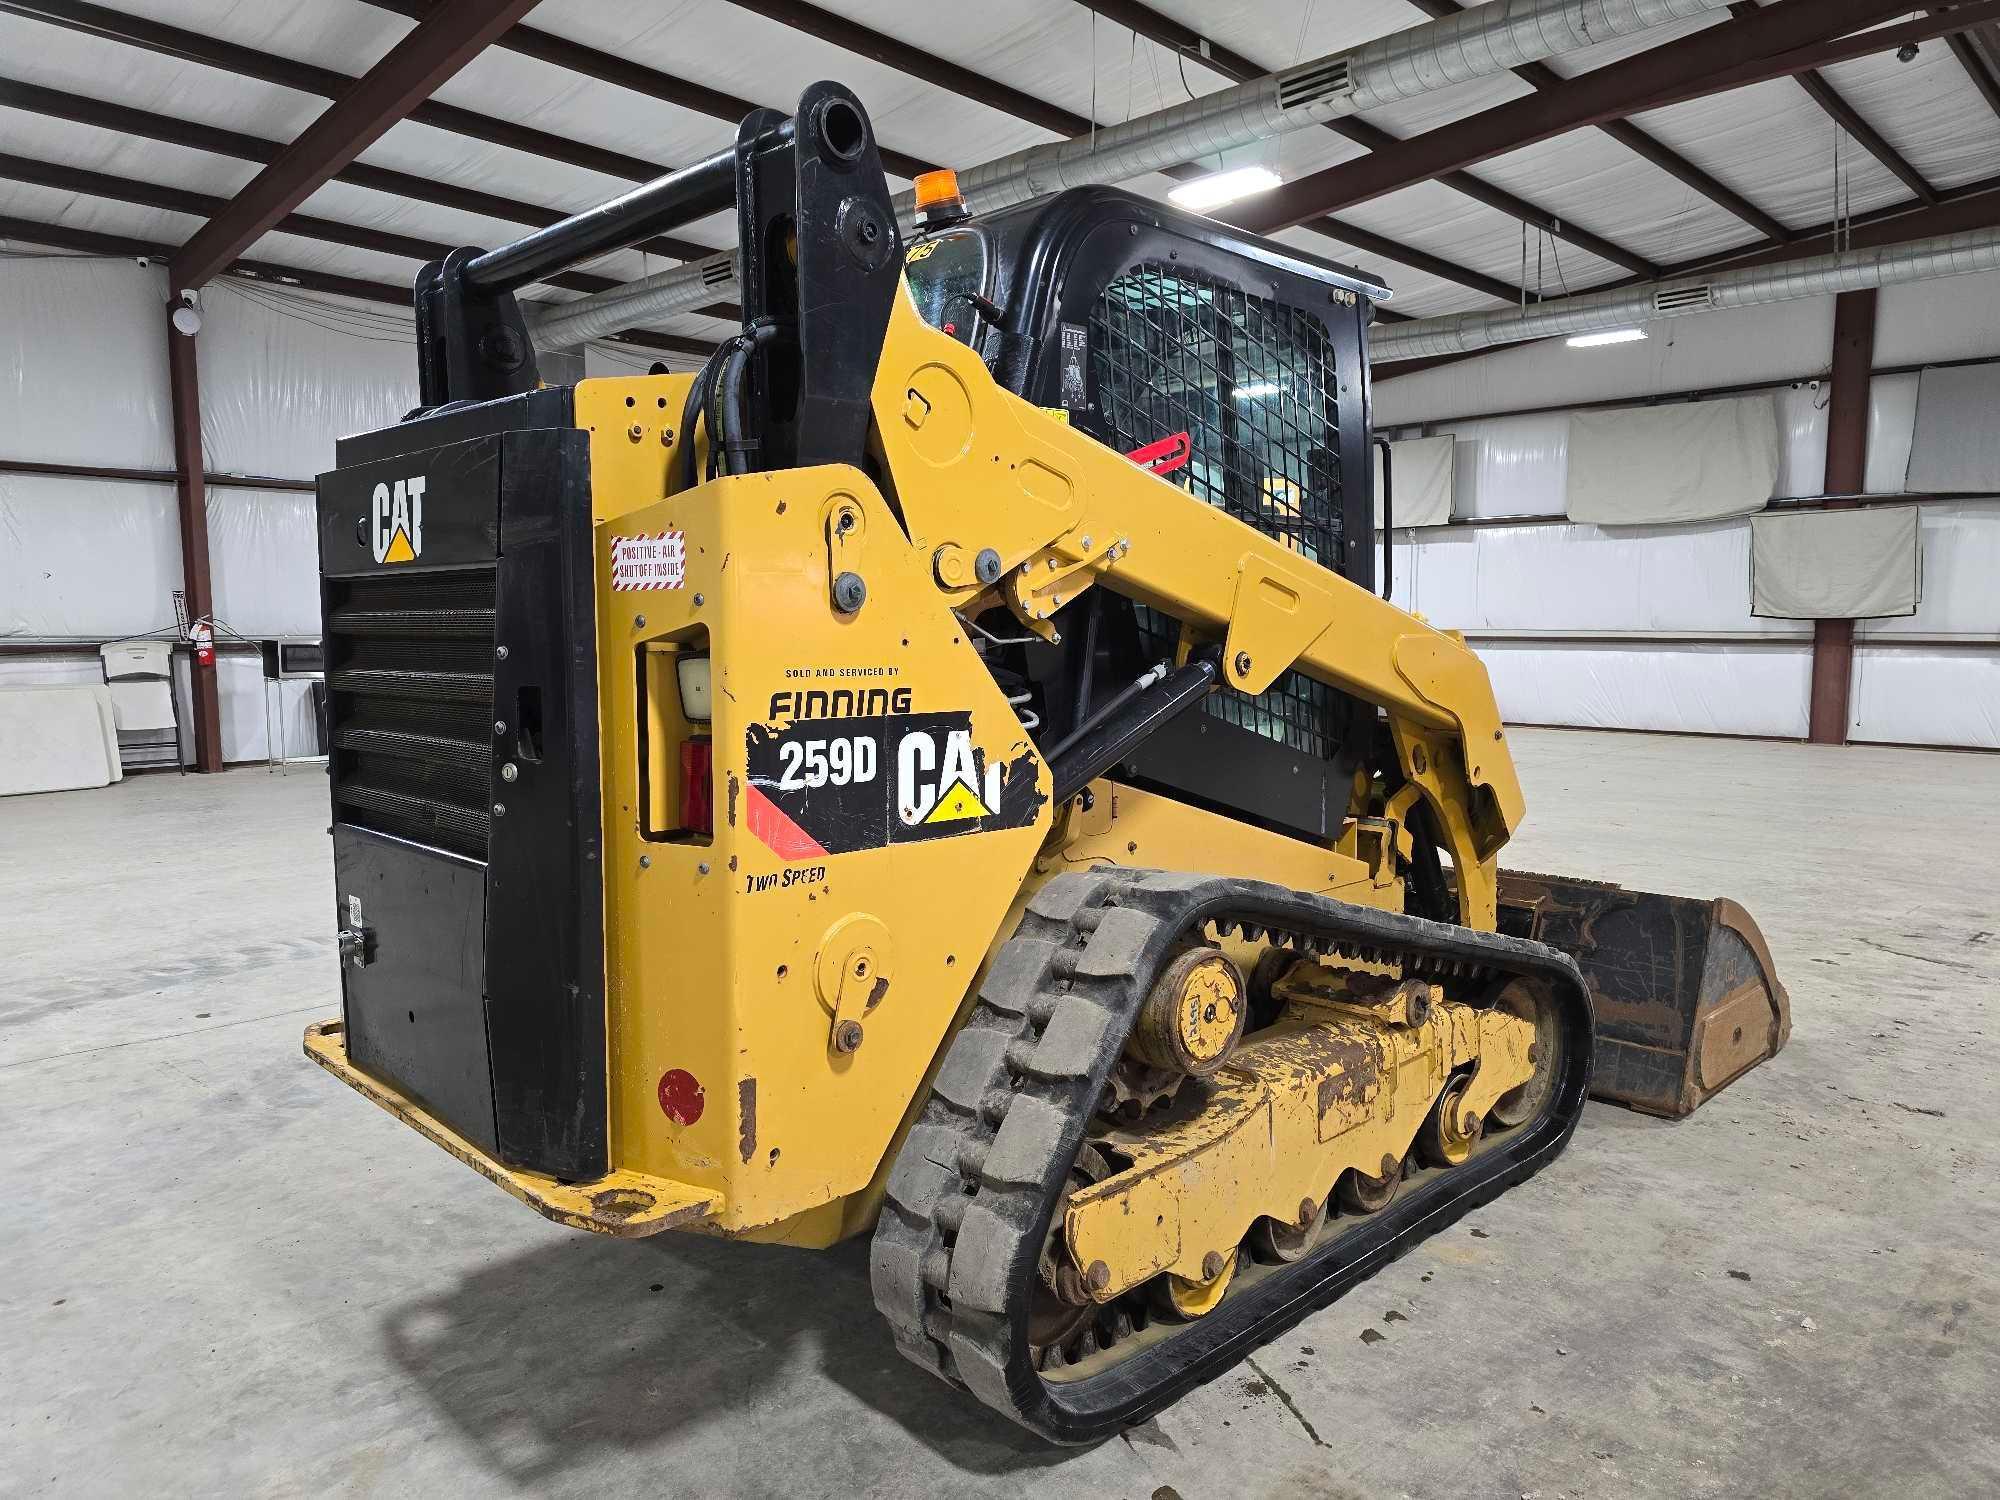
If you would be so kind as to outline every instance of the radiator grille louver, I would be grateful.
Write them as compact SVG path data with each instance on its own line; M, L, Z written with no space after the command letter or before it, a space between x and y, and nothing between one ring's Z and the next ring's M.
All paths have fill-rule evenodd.
M448 573L384 575L328 582L327 647L337 815L342 821L484 860L490 823L488 792L491 760L495 571L485 568Z

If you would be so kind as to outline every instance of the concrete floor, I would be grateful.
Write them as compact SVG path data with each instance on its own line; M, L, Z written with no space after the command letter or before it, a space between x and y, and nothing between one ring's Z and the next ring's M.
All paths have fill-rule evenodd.
M314 770L132 779L117 788L0 802L0 1495L572 1494L1262 1496L1943 1496L2000 1491L2000 1264L1995 1264L2000 924L2000 757L1522 730L1515 739L1533 812L1513 862L1743 901L1761 920L1795 1000L1792 1047L1688 1122L1672 1125L1594 1104L1566 1157L1143 1428L1089 1451L1052 1451L900 1361L869 1302L863 1246L825 1257L676 1236L620 1244L549 1226L308 1064L298 1036L337 1002L323 780Z

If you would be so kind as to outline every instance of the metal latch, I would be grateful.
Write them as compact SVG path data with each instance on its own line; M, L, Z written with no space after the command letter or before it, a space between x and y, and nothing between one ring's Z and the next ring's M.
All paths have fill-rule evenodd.
M342 964L358 969L365 967L374 957L376 937L375 930L363 922L360 897L350 894L346 899L346 923L337 932L338 950Z
M815 968L816 987L820 1004L830 1014L829 1048L836 1054L851 1054L859 1049L864 1039L863 1021L888 993L895 966L895 946L886 925L870 914L854 913L836 923L822 939Z

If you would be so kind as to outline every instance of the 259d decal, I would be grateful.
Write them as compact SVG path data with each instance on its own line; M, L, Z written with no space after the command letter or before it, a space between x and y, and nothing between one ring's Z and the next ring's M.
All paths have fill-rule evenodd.
M745 820L750 831L782 858L801 860L913 841L1031 825L1045 796L1037 784L1037 760L1029 748L1005 762L990 760L973 739L970 711L801 720L787 725L757 724L747 730Z

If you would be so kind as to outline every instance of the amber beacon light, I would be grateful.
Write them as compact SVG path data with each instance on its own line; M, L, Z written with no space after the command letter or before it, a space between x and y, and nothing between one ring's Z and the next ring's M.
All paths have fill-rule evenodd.
M943 169L918 174L913 183L917 223L920 230L941 228L969 217L969 211L954 170Z

